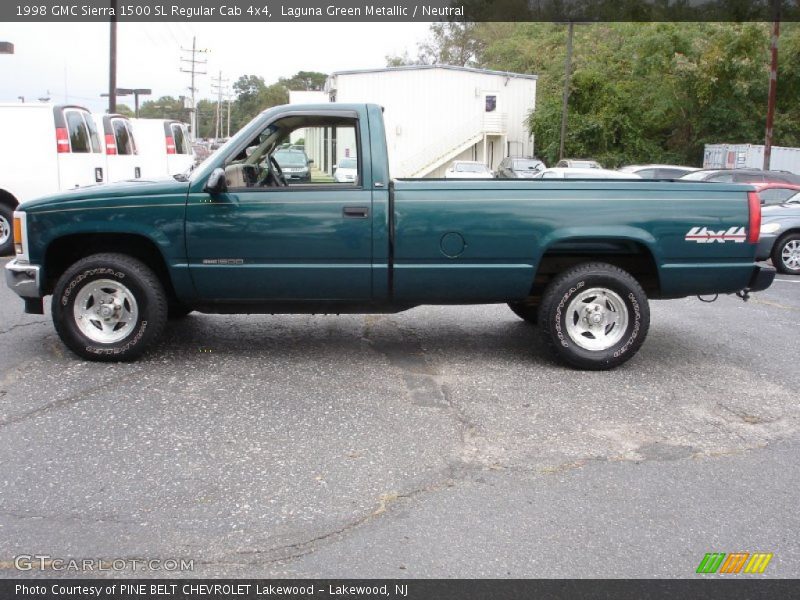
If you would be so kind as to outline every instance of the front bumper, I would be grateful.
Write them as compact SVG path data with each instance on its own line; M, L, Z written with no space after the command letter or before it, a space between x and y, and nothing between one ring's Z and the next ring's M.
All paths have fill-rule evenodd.
M776 271L773 267L758 265L754 267L754 272L746 289L747 291L752 292L762 291L771 286L776 275Z
M774 245L777 238L777 234L761 234L758 242L756 254L756 260L767 260L770 256Z
M10 289L23 299L34 298L42 298L40 279L41 270L40 266L26 263L21 263L18 259L14 259L5 266L5 277L6 283Z

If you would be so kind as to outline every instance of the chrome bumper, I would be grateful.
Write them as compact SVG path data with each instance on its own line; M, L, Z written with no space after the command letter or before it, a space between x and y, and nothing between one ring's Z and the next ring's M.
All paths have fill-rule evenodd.
M40 289L40 266L26 263L20 263L17 258L6 264L5 271L5 276L6 282L10 289L22 298L41 298L42 296Z

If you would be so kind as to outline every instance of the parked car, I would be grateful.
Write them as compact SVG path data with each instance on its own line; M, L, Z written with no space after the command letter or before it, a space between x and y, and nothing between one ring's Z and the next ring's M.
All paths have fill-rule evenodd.
M196 161L195 149L191 143L187 124L176 120L139 118L131 120L140 154L140 161L142 165L142 176L146 178L157 179L177 176L189 173L195 165Z
M418 305L508 303L518 316L537 325L552 355L577 369L612 369L634 356L646 339L650 321L649 299L760 291L772 285L776 270L755 262L762 205L747 186L642 181L434 180L391 180L382 111L378 104L333 104L276 106L259 114L186 181L130 182L77 190L24 203L14 215L17 257L5 266L6 284L23 299L26 312L43 314L45 296L52 296L51 313L58 336L75 355L94 361L134 360L155 343L169 318L191 311L234 313L387 313L404 311ZM362 152L360 181L333 191L327 186L289 185L273 172L275 147L301 128L348 128ZM729 334L746 333L749 323L745 315L727 325Z
M277 150L273 155L274 158L281 170L286 181L303 182L311 182L310 163L304 151L291 150L287 148Z
M483 163L474 161L454 161L445 173L445 179L469 179L492 178L494 173Z
M781 183L800 184L800 176L794 174L786 171L768 171L757 169L702 169L683 176L681 179L693 181L748 183L752 184L759 183Z
M194 153L195 159L195 167L201 163L212 154L211 150L208 143L200 142L196 142L192 144L192 149Z
M536 172L546 168L545 164L540 160L535 158L524 158L506 157L501 162L496 172L496 178L531 178Z
M677 179L689 173L694 172L699 170L699 168L675 165L653 164L647 165L630 165L619 168L619 171L627 173L634 173L645 179Z
M800 275L800 191L782 204L765 206L762 211L762 222L758 248L756 256L758 260L765 260L770 257L776 269L782 273Z
M800 185L781 183L760 183L758 184L753 184L760 197L762 206L770 206L783 204L800 191Z
M354 157L340 159L339 164L334 167L334 180L339 183L350 183L357 181L358 173L358 160Z
M602 165L597 161L589 159L562 159L554 166L557 168L561 168L602 169Z
M14 247L11 234L12 215L18 205L27 200L77 187L106 182L106 158L97 127L89 111L81 106L28 103L0 104L0 130L2 134L0 147L0 256L11 254Z
M107 174L106 181L113 182L136 179L142 177L142 158L139 154L135 137L129 118L119 114L96 114L92 115L103 140L105 149Z
M641 179L641 177L633 173L623 173L618 171L595 168L560 168L556 167L542 170L533 175L532 178L551 179Z

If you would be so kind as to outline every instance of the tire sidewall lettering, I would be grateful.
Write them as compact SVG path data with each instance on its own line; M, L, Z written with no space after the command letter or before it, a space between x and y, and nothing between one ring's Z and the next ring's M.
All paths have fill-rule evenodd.
M556 335L561 345L566 348L570 348L569 337L563 332L562 325L562 318L563 310L570 298L572 296L578 291L585 286L585 281L579 281L566 292L562 296L556 308L555 321L555 327Z

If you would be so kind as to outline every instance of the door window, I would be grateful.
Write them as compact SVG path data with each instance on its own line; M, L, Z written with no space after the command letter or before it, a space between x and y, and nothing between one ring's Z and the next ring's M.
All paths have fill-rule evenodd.
M485 95L485 112L494 112L497 107L497 95Z
M250 191L260 190L265 191L317 187L356 187L361 185L362 170L360 161L358 123L357 118L314 116L290 116L271 123L257 135L253 137L243 150L225 164L227 186L233 190L246 188Z
M191 150L188 143L184 130L184 126L178 123L172 123L171 128L172 135L175 145L177 154L191 154Z
M136 147L131 133L126 121L122 119L112 119L112 126L117 148L117 154L122 155L131 155L136 154Z
M795 190L784 188L772 188L761 191L759 194L763 204L768 205L780 205L798 192Z
M71 153L88 153L92 152L90 131L82 113L83 112L71 110L65 113L71 149Z

